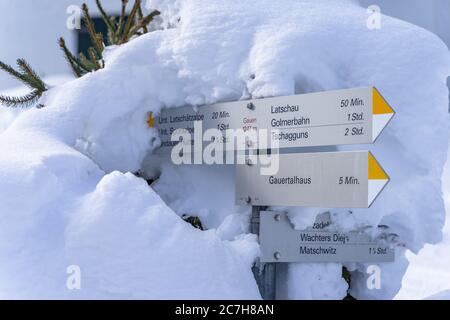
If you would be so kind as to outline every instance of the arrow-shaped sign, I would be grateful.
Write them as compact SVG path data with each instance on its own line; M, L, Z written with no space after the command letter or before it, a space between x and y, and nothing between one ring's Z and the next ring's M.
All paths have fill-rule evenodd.
M201 121L203 130L212 129L218 129L226 136L228 130L241 129L246 132L253 131L268 130L269 141L276 141L280 148L325 146L330 145L359 144L372 144L394 115L393 110L375 87L367 87L278 97L223 103L196 108L186 107L174 109L163 109L156 122L156 126L159 130L163 149L169 150L174 144L171 140L171 134L177 129L185 129L192 133L194 129L194 121ZM247 147L244 145L236 145L239 150Z
M260 233L261 262L366 262L392 262L395 258L395 250L387 243L386 233L380 232L378 237L373 238L362 230L356 230L349 232L330 231L322 228L309 228L305 230L295 230L288 218L286 213L265 211L261 213L260 220L261 222Z
M236 165L236 201L238 205L249 204L256 206L290 206L323 207L365 208L369 207L389 181L389 177L370 152L366 151L352 152L303 153L295 154L276 154L271 157L278 157L279 169L277 173L272 175L262 175L261 164L247 165Z
M394 110L390 106L374 86L372 89L372 107L373 119L372 138L372 142L374 142L395 114Z
M373 203L376 198L381 192L390 180L389 176L386 173L381 166L370 152L368 152L368 201L369 207Z

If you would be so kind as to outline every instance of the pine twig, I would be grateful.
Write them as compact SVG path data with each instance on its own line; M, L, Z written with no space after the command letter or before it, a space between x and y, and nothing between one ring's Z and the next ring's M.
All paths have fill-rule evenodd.
M19 59L18 58L17 63L24 76L24 81L29 84L30 87L35 89L41 92L43 92L47 89L45 84L42 80L37 74L24 59Z
M133 26L134 25L137 12L138 8L140 5L140 0L135 0L135 2L128 18L123 31L122 39L122 43L128 42L132 35L131 33L131 29Z
M47 90L47 86L38 75L24 59L18 59L17 64L19 69L18 71L6 64L0 61L0 69L3 70L12 76L19 80L32 89L31 92L23 96L15 97L0 95L0 103L8 107L19 107L17 106L27 107L35 103L42 95Z
M15 108L20 106L21 107L28 107L31 105L36 103L39 98L42 94L37 90L33 90L32 92L24 96L18 97L13 97L0 95L0 103L6 106L6 107Z
M116 21L115 17L110 17L110 23L116 26L115 30L108 28L108 35L107 33L108 39L108 44L111 45L115 44L116 42L116 38L117 28Z
M82 9L85 23L93 45L99 56L102 57L102 53L104 49L103 43L98 35L95 30L94 24L90 16L88 6L84 3L83 2Z
M121 0L121 13L119 19L109 16L104 9L101 0L96 0L97 7L108 29L108 36L107 41L109 45L120 45L126 43L134 36L138 36L149 31L148 25L160 12L156 10L144 17L141 0L135 0L133 7L128 16L126 11L129 0ZM105 47L103 35L96 32L95 27L89 12L88 6L84 3L82 7L85 25L89 34L92 45L88 50L88 56L80 54L77 58L68 49L62 37L59 41L60 46L75 76L80 77L87 73L104 68L105 64L103 58L103 54Z
M102 68L98 60L98 58L95 51L91 46L88 50L90 60L95 70L98 70Z
M104 21L108 27L109 30L110 28L112 32L116 32L116 27L112 21L111 22L111 17L108 16L103 7L100 0L96 0L96 4L101 15Z
M122 0L121 9L121 13L118 24L116 35L116 42L120 41L120 34L121 34L124 27L124 23L126 14L126 9L128 2L128 0Z
M15 70L9 65L4 63L1 60L0 62L0 69L4 70L6 72L12 76L16 78L21 81L23 81L23 78L21 74Z
M142 9L141 4L139 4L137 14L138 12L138 24L142 24L144 19L144 17ZM143 34L148 33L148 29L146 24L142 26L143 30Z
M160 13L158 10L154 10L153 12L148 15L140 21L133 27L132 34L137 34L140 29L145 27L148 31L147 26L147 25L151 23L156 16L160 15ZM146 33L145 30L144 28L144 33Z
M94 66L92 62L82 53L80 53L78 58L77 61L80 67L85 70L84 74L88 73L94 70Z
M66 60L70 66L72 70L72 71L76 77L80 77L84 74L78 64L77 60L68 49L65 43L65 42L64 38L60 38L59 41L59 45L64 54L64 56Z

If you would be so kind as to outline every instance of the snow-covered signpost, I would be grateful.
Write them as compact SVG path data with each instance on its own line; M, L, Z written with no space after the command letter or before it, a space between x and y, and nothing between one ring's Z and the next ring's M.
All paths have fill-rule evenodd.
M260 264L253 269L263 298L275 299L275 262L380 262L393 261L395 252L385 243L381 245L363 232L340 233L321 230L294 230L284 213L262 212L268 206L288 206L368 208L389 181L389 177L369 151L347 152L279 153L280 149L352 144L373 144L395 113L375 87L368 87L325 92L223 103L196 108L188 107L163 110L157 119L150 118L151 127L155 121L160 134L162 151L178 154L193 154L195 159L202 159L199 155L210 149L204 144L205 140L215 146L214 150L232 151L242 155L245 160L236 164L236 204L252 205L251 231L259 235L263 254ZM254 161L265 155L277 158L276 170L264 170L267 163ZM201 130L217 130L203 139ZM174 134L180 131L185 133L175 135L183 140L174 139ZM240 135L246 135L245 139L239 139ZM260 134L266 131L266 136Z
M201 120L203 129L219 129L225 136L228 130L243 130L244 132L264 130L272 130L271 141L276 141L280 148L309 147L354 144L372 144L393 116L394 112L375 87L367 87L297 95L223 103L195 108L189 106L175 109L164 109L156 120L156 125L159 130L162 151L170 152L171 148L179 142L171 140L174 131L178 129L185 129L192 133L194 132L194 123ZM248 145L236 144L231 151L248 149Z
M259 162L253 165L237 165L236 170L236 200L238 205L250 204L261 206L290 206L321 207L368 208L389 181L389 177L378 163L370 152L366 151L356 152L332 152L279 154L279 169L277 173L272 175L260 175L261 170Z
M380 232L378 238L374 239L372 237L361 230L356 230L349 232L328 231L325 227L330 225L331 221L321 224L316 222L316 226L305 230L295 230L289 220L286 213L276 212L262 212L261 216L260 235L260 242L262 254L261 259L261 263L286 262L307 262L311 263L324 262L392 262L394 259L394 250L389 247L389 244L380 242L386 240L386 233ZM286 245L288 243L293 245Z

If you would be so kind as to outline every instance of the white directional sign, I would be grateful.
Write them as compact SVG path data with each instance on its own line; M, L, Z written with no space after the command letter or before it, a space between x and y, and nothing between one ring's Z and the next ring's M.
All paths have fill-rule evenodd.
M270 136L269 143L276 140L281 148L352 144L372 144L395 113L375 87L370 87L287 96L223 103L196 108L188 107L173 109L164 109L159 117L149 122L150 127L154 125L159 129L163 150L170 148L178 142L171 142L171 134L177 129L186 129L193 134L194 128L194 121L202 121L203 130L214 128L222 131L225 137L227 129L241 129L245 132L264 129L269 130ZM245 148L245 145L237 145L237 149Z
M261 262L393 262L396 254L387 242L388 238L386 234L380 234L377 239L372 239L369 235L361 231L354 231L345 233L334 231L327 231L323 226L315 227L305 230L295 230L285 213L271 212L261 212L260 221L260 241L262 254Z
M389 178L370 152L366 151L354 152L303 153L295 154L279 154L279 171L273 175L261 175L261 164L236 166L236 201L238 205L249 204L256 206L291 206L365 208L369 207L388 182Z

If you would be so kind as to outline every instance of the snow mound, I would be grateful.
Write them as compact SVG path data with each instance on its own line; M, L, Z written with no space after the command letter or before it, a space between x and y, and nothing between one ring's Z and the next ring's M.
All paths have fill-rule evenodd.
M450 300L450 290L446 290L426 298L425 300Z
M1 105L0 112L0 134L8 128L14 121L21 112L27 111L27 109L7 108ZM60 85L64 83L73 79L73 77L68 75L58 75L52 76L43 77L45 83L52 87ZM29 92L29 88L24 85L11 89L5 90L0 90L0 94L8 96L20 96L25 95Z
M286 277L284 281L284 289L286 296L285 298L303 300L307 299L308 300L340 300L347 295L348 284L346 282L342 277L342 266L335 263L312 263L308 264L298 263L293 263L287 268Z
M108 49L105 69L53 88L41 99L47 108L22 112L0 136L0 291L0 298L260 298L250 268L258 253L256 239L248 234L249 207L235 207L233 167L174 167L166 157L148 155L157 147L157 130L148 128L146 121L149 112L158 113L161 108L205 104L223 101L375 85L398 113L396 117L371 149L393 180L370 210L332 210L333 227L344 230L365 225L385 224L397 235L401 245L414 251L440 240L444 217L440 180L448 143L448 94L445 78L450 74L450 57L447 47L436 37L423 29L385 16L381 30L369 30L366 26L367 12L354 1L309 0L245 1L178 0L174 1L149 1L151 6L162 10L167 29L144 35L123 46ZM324 265L287 265L284 276L285 297L301 299L338 299L346 296L346 285L341 277L342 263ZM365 264L345 265L352 272L351 293L358 298L392 298L398 290L407 265L402 248L398 246L396 263L382 265L382 289L370 291L366 286ZM323 209L289 208L289 215L298 229L307 226ZM79 265L82 275L82 291L69 291L66 287L66 267ZM184 214L199 215L209 232L194 230L177 216ZM140 170L152 178L159 178L152 188L128 173Z
M2 208L1 212L11 212L11 216L2 215L5 222L1 225L2 245L0 252L0 298L23 298L27 299L44 298L71 299L260 299L259 293L250 268L260 251L254 235L243 236L233 241L222 241L213 230L204 232L195 229L183 221L169 209L144 181L129 173L125 174L114 172L105 176L95 185L95 181L84 189L95 186L93 190L73 200L74 195L53 194L56 190L55 184L59 182L76 189L79 180L72 175L88 174L87 170L95 168L94 164L86 159L80 171L57 173L54 168L83 162L74 161L79 154L73 150L71 155L59 153L53 159L53 172L43 172L35 177L49 181L48 185L40 185L36 180L37 198L27 205L20 205L19 198L14 205L15 210ZM66 286L66 269L75 265L81 272L80 290L68 290ZM44 194L49 195L48 204L37 203L37 199L42 199ZM25 215L39 206L42 210L33 210L33 216ZM59 178L47 179L52 173Z
M256 240L253 236L245 237L230 243L221 241L214 231L202 232L189 226L170 211L157 195L149 189L145 181L136 179L134 175L115 172L102 179L94 191L84 198L77 213L71 217L65 236L68 259L79 265L86 279L82 289L95 294L88 294L88 298L109 298L196 299L256 299L259 294L255 283L252 279L251 266L259 252Z

